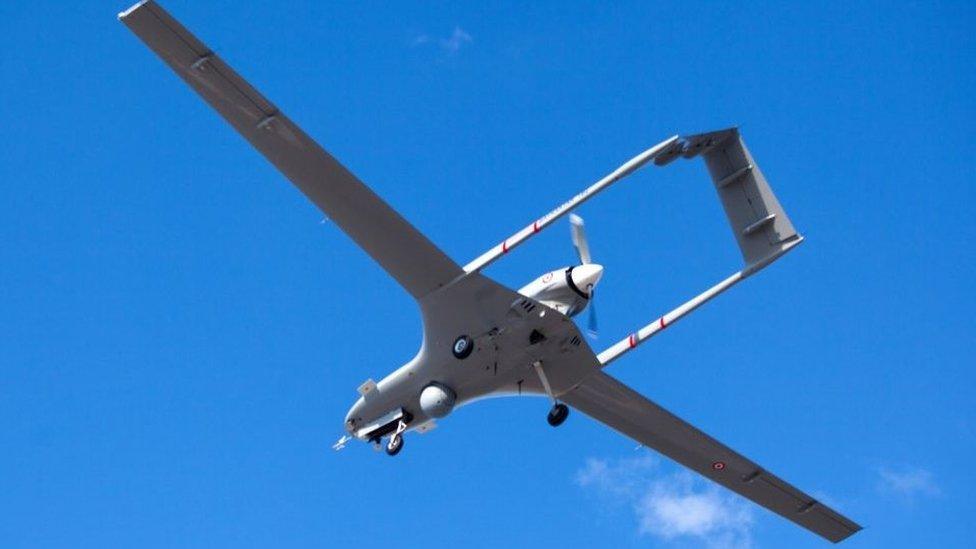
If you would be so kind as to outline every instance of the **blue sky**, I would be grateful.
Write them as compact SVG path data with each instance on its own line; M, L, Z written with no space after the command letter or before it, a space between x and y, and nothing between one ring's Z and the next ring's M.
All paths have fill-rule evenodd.
M976 538L973 309L974 245L974 9L972 3L835 3L828 5L626 3L611 7L570 3L413 4L298 2L169 2L165 6L458 262L465 262L667 135L738 126L806 244L614 365L610 373L865 526L845 547L962 547ZM703 481L577 413L558 431L547 426L542 399L491 400L460 409L429 435L412 437L396 460L357 444L337 454L330 450L359 382L384 375L413 356L420 342L420 315L410 298L213 113L114 18L127 5L108 2L0 4L0 86L6 132L0 159L0 540L3 547L378 547L448 542L470 547L820 547L824 541ZM582 208L594 256L607 267L600 291L601 348L739 268L740 258L700 161L645 169ZM487 271L512 288L574 259L567 224L562 222Z

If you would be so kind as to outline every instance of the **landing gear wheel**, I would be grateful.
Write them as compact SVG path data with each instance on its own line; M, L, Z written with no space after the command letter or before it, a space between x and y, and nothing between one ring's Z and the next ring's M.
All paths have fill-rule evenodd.
M474 342L468 335L460 335L454 342L452 348L452 352L455 357L462 360L469 356L474 349Z
M401 436L392 436L386 445L385 448L386 453L391 456L395 456L402 450L404 442L404 438Z
M547 419L549 425L556 427L560 426L567 418L569 414L569 409L564 403L559 403L554 405L548 414Z

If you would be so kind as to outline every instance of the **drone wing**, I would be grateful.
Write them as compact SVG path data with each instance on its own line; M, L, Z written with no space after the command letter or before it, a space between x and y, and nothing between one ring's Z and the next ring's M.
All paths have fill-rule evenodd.
M464 274L460 267L344 167L231 68L154 1L142 1L119 15L120 20L158 55L215 110L272 163L303 193L410 293L418 299Z
M860 530L860 526L769 472L646 398L614 378L602 372L596 372L588 377L576 388L561 396L562 400L582 412L750 500L835 543L844 539Z

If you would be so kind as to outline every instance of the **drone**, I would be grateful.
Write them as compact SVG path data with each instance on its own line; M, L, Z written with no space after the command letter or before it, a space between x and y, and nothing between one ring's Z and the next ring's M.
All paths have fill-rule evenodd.
M600 180L461 267L365 185L157 3L146 0L119 14L119 19L375 261L419 303L423 322L423 340L417 356L378 382L369 379L358 387L359 397L344 418L345 433L333 447L338 450L354 439L366 442L394 457L403 449L406 432L425 433L460 406L493 396L545 396L553 403L546 420L555 428L566 421L571 407L750 500L835 543L859 531L862 527L681 419L603 371L609 365L710 300L775 261L803 241L779 203L736 128L685 136L674 135L637 155ZM745 266L718 283L597 354L571 318L589 309L590 329L595 329L594 297L605 268L592 259L583 221L572 210L647 164L664 166L679 158L703 158L743 258ZM483 274L483 270L568 214L579 263L548 271L516 292Z

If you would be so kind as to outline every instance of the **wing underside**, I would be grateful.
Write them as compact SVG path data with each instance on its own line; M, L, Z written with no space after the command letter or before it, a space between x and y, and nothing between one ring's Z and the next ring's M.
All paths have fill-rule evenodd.
M833 542L838 542L859 531L860 526L804 493L641 395L604 372L596 372L577 387L560 398L582 412L750 500Z
M288 179L390 274L412 295L418 299L463 274L461 268L307 135L275 106L155 2L146 0L120 14L120 19L215 110L285 175Z

